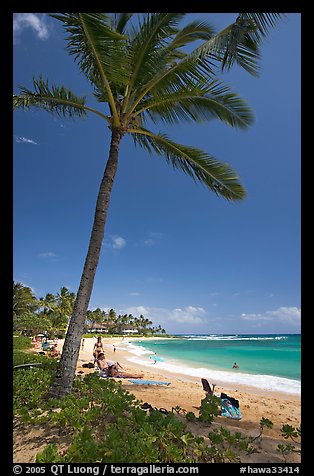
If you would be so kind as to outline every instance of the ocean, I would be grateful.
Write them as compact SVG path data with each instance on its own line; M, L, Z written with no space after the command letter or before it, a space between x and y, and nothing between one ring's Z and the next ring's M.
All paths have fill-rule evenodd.
M156 368L186 375L207 378L212 383L244 384L265 390L301 394L301 336L297 334L255 334L253 335L179 335L172 338L151 340L139 339L124 344L134 356L130 360L146 366L154 365L150 358L155 352L161 360L156 363ZM238 364L239 368L233 370L234 361Z

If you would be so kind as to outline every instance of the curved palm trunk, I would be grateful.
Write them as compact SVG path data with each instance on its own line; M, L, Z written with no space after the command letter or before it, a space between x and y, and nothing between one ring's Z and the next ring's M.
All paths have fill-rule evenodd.
M50 395L54 397L59 398L71 392L73 382L75 377L75 373L87 311L93 286L94 279L100 255L104 234L104 230L112 188L118 164L118 154L119 144L122 136L120 130L113 127L109 156L102 181L100 187L97 200L93 226L91 234L89 246L81 279L72 314L66 336L60 361L54 382L50 391Z

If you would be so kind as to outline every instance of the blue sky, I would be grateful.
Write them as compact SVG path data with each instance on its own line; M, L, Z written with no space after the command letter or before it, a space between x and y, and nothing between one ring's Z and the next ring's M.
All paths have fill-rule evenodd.
M245 131L231 128L217 121L196 125L188 124L160 130L177 142L201 148L230 165L238 172L247 191L247 200L233 204L217 197L182 173L173 170L162 157L152 156L135 147L131 138L125 137L121 143L119 167L111 198L102 251L89 308L114 308L120 313L142 314L172 333L300 333L300 30L301 14L291 12L270 33L262 47L261 74L257 79L237 67L222 76L223 80L251 106L257 120ZM109 151L110 131L101 119L92 115L84 120L59 119L39 109L29 112L15 111L14 116L14 280L31 287L37 297L59 292L62 286L77 291L89 241L97 193ZM95 104L90 86L66 51L65 35L60 22L40 13L14 14L14 93L20 84L32 88L32 78L41 74L51 82L69 88L79 95L86 95L91 105ZM192 13L186 19L200 18L209 21L219 30L234 21L237 13Z

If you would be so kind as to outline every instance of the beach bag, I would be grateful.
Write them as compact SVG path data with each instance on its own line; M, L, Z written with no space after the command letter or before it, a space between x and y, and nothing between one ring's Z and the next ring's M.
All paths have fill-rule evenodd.
M238 420L242 418L242 414L241 413L240 408L238 408L231 403L230 400L223 398L221 404L221 416L223 416L229 418Z
M90 362L86 363L85 363L81 366L84 368L94 368L94 363Z
M220 398L223 399L228 399L229 401L234 407L239 408L239 401L236 399L224 393L221 393Z

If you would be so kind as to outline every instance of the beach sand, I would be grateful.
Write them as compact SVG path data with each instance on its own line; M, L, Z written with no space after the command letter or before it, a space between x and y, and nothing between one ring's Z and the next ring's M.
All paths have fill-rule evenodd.
M277 445L291 443L300 451L300 445L289 440L284 440L279 429L286 423L294 427L299 427L301 420L301 399L298 395L276 392L264 391L260 389L232 383L227 385L216 382L209 383L217 383L215 393L218 397L222 391L239 400L241 412L244 417L240 420L231 420L222 416L217 416L210 427L201 422L188 423L188 428L196 434L207 437L209 431L222 426L227 428L231 431L239 431L245 436L255 437L259 434L261 418L267 418L273 422L273 429L265 428L263 432L263 438L255 441L255 445L260 452L240 458L242 462L253 463L284 463L283 457L276 451ZM158 368L158 363L152 363L147 366L141 366L129 360L134 355L127 351L123 345L128 341L132 341L132 337L128 338L103 338L103 342L106 356L110 360L117 360L127 372L142 372L144 380L168 381L171 385L136 385L125 379L119 379L122 383L124 389L131 393L140 401L150 403L153 407L164 408L170 411L177 406L186 412L192 411L198 417L198 410L201 400L205 396L200 379L168 372L163 369ZM19 438L18 430L15 433L14 462L33 462L37 452L43 449L38 446L40 442L40 428L31 430L39 433L35 439L25 435ZM93 360L92 351L96 338L85 338L84 349L80 351L77 368L77 375L82 376L95 370L83 368L83 364ZM300 452L293 452L287 456L286 461L297 463L301 461ZM28 438L33 442L38 440L38 445L28 445ZM63 341L59 340L58 349L62 349ZM179 417L186 421L183 411ZM113 345L116 349L115 353Z

